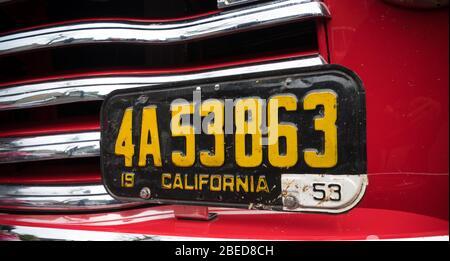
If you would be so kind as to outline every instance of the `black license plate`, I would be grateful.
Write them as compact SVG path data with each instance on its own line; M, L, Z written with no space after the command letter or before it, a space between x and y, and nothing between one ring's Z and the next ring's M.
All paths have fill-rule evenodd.
M366 174L365 97L361 82L351 71L339 66L326 65L306 69L284 70L268 73L258 73L251 75L182 82L112 92L105 100L101 112L101 164L104 184L110 194L121 200L145 200L151 202L238 207L279 210L286 210L286 204L293 204L285 199L290 184L282 184L282 177L304 177L315 175L309 187L295 188L294 194L298 192L298 200L302 200L302 193L309 193L312 202L330 201L331 208L341 208L336 202L346 196L345 183L333 182L333 178ZM296 201L297 208L304 203ZM325 176L332 179L320 181Z

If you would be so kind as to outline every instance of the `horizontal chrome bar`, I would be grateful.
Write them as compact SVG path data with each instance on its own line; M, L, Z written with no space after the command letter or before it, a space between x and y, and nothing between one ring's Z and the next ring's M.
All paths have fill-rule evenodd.
M209 241L215 240L225 241L232 240L234 239L216 238L210 238L192 237L157 235L139 234L116 232L110 232L90 230L77 230L69 229L49 228L22 226L12 226L0 224L0 236L3 240L20 241L25 241L29 238L34 241L46 241L50 240L65 241Z
M147 23L132 21L98 22L79 22L15 33L0 37L0 55L51 47L108 42L142 43L149 44L162 44L188 41L213 37L267 27L294 21L298 21L320 17L329 17L330 13L325 4L311 0L284 0L282 1L268 2L235 10L225 11L203 17L173 22L159 23Z
M211 78L238 75L243 75L260 72L266 72L284 69L310 67L308 66L322 65L326 63L320 55L312 55L303 57L280 60L250 65L246 65L237 67L233 67L190 73L163 75L125 76L109 76L85 78L67 79L47 82L9 86L0 88L0 110L7 110L60 104L96 100L103 100L105 96L114 90L145 86L179 81Z
M111 197L104 188L104 185L69 185L47 186L4 185L0 185L0 209L21 210L55 211L62 210L73 211L80 210L94 210L110 208L121 208L137 205L132 203L122 203Z
M325 64L325 62L319 55L314 56L260 64L189 74L157 76L125 77L121 76L109 77L99 77L80 79L73 79L20 86L0 90L0 108L19 108L30 107L30 103L23 102L33 100L32 104L48 105L79 101L96 100L101 100L112 91L118 89L143 86L188 80L201 79L238 75L244 75L259 72L266 72L283 69L299 68ZM22 137L0 138L0 163L6 163L43 160L69 158L92 157L99 156L99 144L100 136L99 132L82 132L76 133L45 135L34 137ZM70 95L57 95L65 93L76 93L78 96ZM19 97L23 97L13 104L11 102ZM8 106L4 104L10 102Z
M83 132L81 133L60 134L52 135L46 135L34 137L6 138L0 139L0 163L6 163L52 159L89 157L99 156L99 148L100 132Z

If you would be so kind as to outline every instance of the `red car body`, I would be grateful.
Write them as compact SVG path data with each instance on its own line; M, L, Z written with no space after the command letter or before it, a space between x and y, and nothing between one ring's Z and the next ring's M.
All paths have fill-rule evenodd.
M319 47L321 55L330 63L343 65L356 73L363 81L366 93L367 121L367 156L369 184L364 197L356 207L347 213L337 215L292 213L220 208L211 208L209 211L219 213L214 221L195 221L175 219L173 212L174 206L155 206L124 210L110 210L93 213L76 214L0 213L0 224L21 228L23 233L43 238L50 238L59 232L79 234L81 239L93 235L103 239L150 238L173 239L257 239L280 240L331 240L398 239L436 237L448 239L449 220L449 97L448 8L422 9L400 7L378 0L324 0L332 15L331 19L319 24ZM11 234L5 233L0 239L11 239Z

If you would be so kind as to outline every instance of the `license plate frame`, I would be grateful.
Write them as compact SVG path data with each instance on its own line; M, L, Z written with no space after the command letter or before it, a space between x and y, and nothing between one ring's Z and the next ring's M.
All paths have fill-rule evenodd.
M152 203L215 206L286 211L305 211L339 213L350 210L361 198L367 185L365 95L362 82L355 73L339 65L322 65L307 68L291 69L237 76L218 77L211 79L188 81L114 91L107 96L101 108L101 159L102 179L106 189L113 197L122 201L142 201ZM307 130L299 134L299 141L311 139L305 144L298 144L298 164L289 168L276 168L269 164L267 146L263 146L263 162L256 168L243 168L236 166L233 150L234 134L225 134L225 143L232 146L225 150L225 163L220 167L206 168L199 163L199 145L195 150L195 164L191 167L179 167L171 165L169 152L183 148L170 145L170 130L169 109L163 109L157 112L159 140L164 144L160 146L162 167L151 166L152 156L146 158L146 167L140 167L135 163L139 161L140 118L142 120L142 108L153 104L162 105L166 100L168 105L173 99L186 98L189 102L193 100L193 92L201 90L201 101L213 98L222 99L232 98L259 97L265 99L272 95L283 93L294 93L298 99L297 112L302 108L302 100L307 93L316 90L333 90L337 95L337 149L338 157L336 166L329 168L312 168L307 166L301 156L306 148L317 148L320 152L323 140L323 132L314 130L314 123L308 126L296 124ZM330 183L333 179L340 180L342 186L350 186L345 183L358 185L348 190L353 191L341 205L327 204L326 199L318 200L315 206L302 207L302 202L292 205L289 197L293 195L282 181L282 176L288 177L299 177L310 176L313 183L308 184L309 195L313 198L317 198L317 190L314 186L322 177ZM234 191L212 191L208 190L162 189L162 173L171 174L172 184L178 172L183 184L195 185L202 174L209 175L208 180L212 183L211 175L220 175L223 181L224 175L234 175L236 185L238 175L252 177L255 187L263 174L271 192L246 193ZM125 108L133 107L132 125L134 145L133 166L124 167L124 156L115 154L114 149ZM320 106L308 112L309 116L301 118L303 122L314 122L314 118L324 112ZM124 173L133 173L133 187L124 187ZM202 133L195 137L213 137ZM298 192L297 201L301 201L302 193ZM291 119L295 116L289 115L282 119Z

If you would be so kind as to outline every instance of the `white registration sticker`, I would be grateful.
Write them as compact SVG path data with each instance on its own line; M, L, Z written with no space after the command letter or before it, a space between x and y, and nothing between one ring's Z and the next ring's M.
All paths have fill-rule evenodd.
M367 175L358 175L302 174L282 174L281 180L282 188L283 210L287 211L304 212L316 212L339 213L346 212L355 206L364 195L368 181Z

